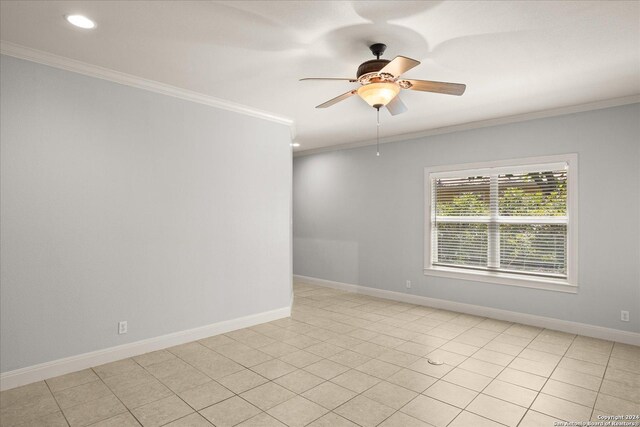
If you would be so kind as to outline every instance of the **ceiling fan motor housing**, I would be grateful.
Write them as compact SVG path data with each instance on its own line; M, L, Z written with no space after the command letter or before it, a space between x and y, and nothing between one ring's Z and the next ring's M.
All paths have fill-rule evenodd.
M357 74L358 79L364 75L371 73L376 73L380 71L385 66L390 62L390 60L382 59L373 59L363 63L358 67Z

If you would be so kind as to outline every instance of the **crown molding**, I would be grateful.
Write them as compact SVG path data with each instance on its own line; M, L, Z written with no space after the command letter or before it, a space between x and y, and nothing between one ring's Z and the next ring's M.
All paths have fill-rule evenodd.
M557 116L632 104L640 103L640 94L622 97L569 106L537 111L516 115L502 117L478 121L443 127L410 133L399 134L380 139L380 144L417 139L437 135L470 130L501 125ZM367 146L376 145L376 141L372 139L365 140L323 147L295 151L293 156L298 157L333 151L351 149Z
M53 67L137 88L185 100L258 118L285 125L290 127L292 136L295 136L294 123L292 119L244 105L170 85L129 74L42 51L5 41L0 41L0 54L34 62Z

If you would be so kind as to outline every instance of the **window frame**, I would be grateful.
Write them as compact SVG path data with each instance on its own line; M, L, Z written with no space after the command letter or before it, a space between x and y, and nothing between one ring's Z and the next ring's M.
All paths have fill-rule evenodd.
M473 163L427 167L424 170L424 275L435 276L474 281L571 293L577 293L578 287L578 159L576 152L567 154ZM567 279L527 275L523 273L510 273L469 269L464 267L437 266L432 264L432 223L434 219L435 210L432 204L432 192L431 183L432 177L458 177L462 174L481 175L493 175L506 172L530 172L530 169L556 167L567 164L567 260Z

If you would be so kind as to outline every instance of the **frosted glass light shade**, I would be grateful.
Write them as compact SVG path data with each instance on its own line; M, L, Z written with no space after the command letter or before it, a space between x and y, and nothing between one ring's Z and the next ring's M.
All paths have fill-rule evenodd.
M394 83L384 82L380 82L378 83L370 83L360 87L357 91L358 95L370 105L373 107L380 107L385 106L400 92L400 87Z

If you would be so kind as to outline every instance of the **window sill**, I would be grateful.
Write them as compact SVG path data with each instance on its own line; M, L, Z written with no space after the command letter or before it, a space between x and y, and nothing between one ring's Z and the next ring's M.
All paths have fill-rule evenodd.
M505 273L497 273L481 271L471 271L445 267L433 267L424 268L424 275L434 276L481 282L504 285L523 287L569 293L577 293L578 286L570 283L564 280L545 278L522 277L522 276Z

